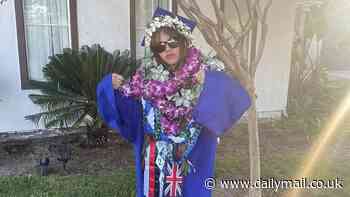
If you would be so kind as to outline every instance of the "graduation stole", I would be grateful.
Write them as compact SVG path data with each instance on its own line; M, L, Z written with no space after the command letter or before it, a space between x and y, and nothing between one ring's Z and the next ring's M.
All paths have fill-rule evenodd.
M175 149L171 152L169 152L165 155L170 159L175 160L182 162L186 160L189 154L196 142L201 130L201 126L192 119L189 122L182 130L179 135L169 134L165 132L161 124L161 119L162 115L160 111L156 108L151 105L150 101L142 99L143 111L143 118L144 132L149 135L153 138L158 141L162 141L167 144L174 144L174 147L163 147L168 149L171 148ZM187 148L181 153L178 147L182 145L187 145Z
M192 120L187 124L183 133L187 133L184 136L180 135L176 136L172 134L168 134L163 131L160 123L161 113L157 108L153 107L149 101L142 99L144 122L143 120L144 130L146 134L147 142L144 155L145 155L144 180L144 194L149 197L156 196L181 196L181 187L183 183L183 176L186 176L188 173L195 172L195 168L188 158L190 152L191 152L197 141L202 127L193 120ZM185 145L184 151L180 152L178 146Z
M126 96L132 96L141 99L143 107L144 127L145 134L149 136L147 142L144 155L145 160L144 175L144 195L148 197L159 196L182 196L181 187L183 183L183 177L192 172L195 172L195 167L188 158L199 137L202 127L192 119L192 111L202 90L203 86L196 76L201 69L205 70L210 69L210 64L204 64L200 50L193 47L188 49L188 53L185 63L177 70L172 74L168 71L164 65L158 64L154 61L147 62L139 69L129 82L121 87L121 92Z
M195 169L188 157L193 148L196 143L202 127L194 121L192 117L192 110L200 94L203 85L197 80L196 75L201 69L206 69L206 65L202 64L201 55L200 51L196 48L189 48L185 63L172 75L164 66L153 61L149 62L139 69L129 82L122 87L121 91L124 95L138 97L142 100L145 133L149 135L145 155L144 182L144 196L181 196L181 192L182 176L195 171ZM180 147L185 147L181 150L180 151Z

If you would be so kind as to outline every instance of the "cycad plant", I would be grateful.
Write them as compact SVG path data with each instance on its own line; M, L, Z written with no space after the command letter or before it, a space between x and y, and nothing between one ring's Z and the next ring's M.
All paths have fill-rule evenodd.
M128 50L121 52L117 50L112 54L103 49L100 45L95 44L90 47L84 45L80 50L68 49L64 49L63 53L51 56L48 64L44 66L43 71L46 82L35 83L35 87L41 91L41 94L30 94L29 96L33 103L40 105L43 111L41 112L24 117L38 124L41 120L46 128L61 127L78 127L82 125L95 128L101 128L102 122L97 114L96 97L96 88L99 81L107 74L112 72L121 73L127 80L140 64L140 62L132 59Z

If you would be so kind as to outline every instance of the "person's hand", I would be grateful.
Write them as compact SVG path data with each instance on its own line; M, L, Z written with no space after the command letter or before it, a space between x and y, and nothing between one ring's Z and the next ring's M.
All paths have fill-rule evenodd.
M120 75L116 73L112 73L112 85L114 89L117 89L123 84L124 78Z

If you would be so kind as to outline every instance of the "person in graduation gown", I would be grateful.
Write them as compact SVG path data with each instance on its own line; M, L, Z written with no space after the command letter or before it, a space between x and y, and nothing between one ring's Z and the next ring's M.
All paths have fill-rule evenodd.
M153 56L149 61L144 63L128 81L124 81L122 76L117 73L107 75L99 83L96 91L99 114L109 127L116 130L124 139L133 144L135 157L137 197L145 197L182 196L187 197L196 196L207 197L211 196L211 190L205 187L205 180L213 176L217 143L217 139L234 125L251 105L249 95L236 79L225 73L220 62L212 59L206 60L198 48L192 45L192 37L191 33L195 25L194 22L182 17L173 15L166 10L158 8L154 14L153 19L146 32L142 45L151 49Z

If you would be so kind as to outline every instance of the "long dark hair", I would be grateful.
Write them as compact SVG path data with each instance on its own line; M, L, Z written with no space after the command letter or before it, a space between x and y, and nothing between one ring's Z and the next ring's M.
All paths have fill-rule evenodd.
M180 65L184 64L186 59L187 54L187 50L191 43L190 42L186 37L173 28L169 27L160 27L157 31L153 33L151 39L150 48L152 52L154 57L158 64L162 64L167 65L164 61L156 51L156 47L158 47L160 43L160 32L162 32L168 35L169 35L169 37L179 41L180 45L180 58L178 63L176 66L176 68Z

